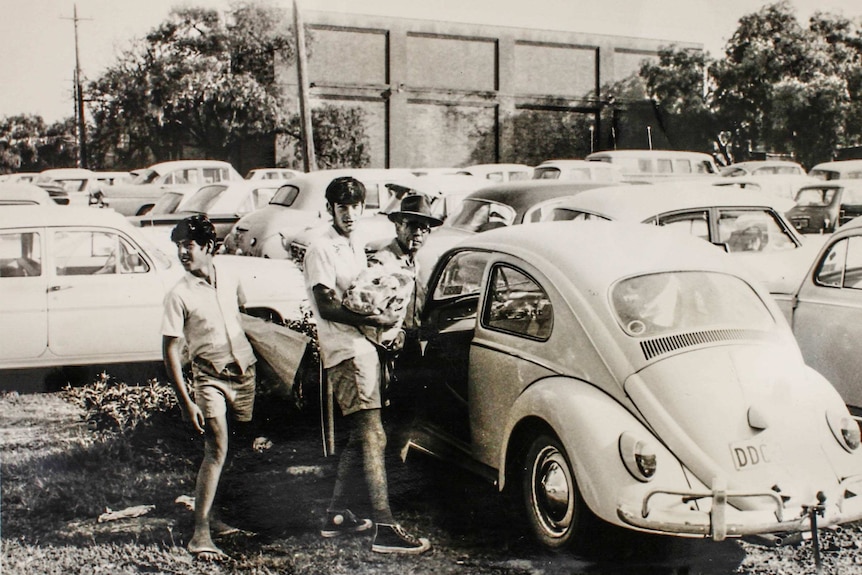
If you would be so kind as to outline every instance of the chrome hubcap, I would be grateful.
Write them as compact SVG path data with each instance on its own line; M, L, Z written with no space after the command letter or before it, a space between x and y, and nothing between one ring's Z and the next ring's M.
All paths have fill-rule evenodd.
M551 446L546 446L537 456L534 462L532 475L533 505L536 516L543 527L550 535L558 537L564 535L572 522L573 509L571 476L569 470L568 465L563 456L557 449Z

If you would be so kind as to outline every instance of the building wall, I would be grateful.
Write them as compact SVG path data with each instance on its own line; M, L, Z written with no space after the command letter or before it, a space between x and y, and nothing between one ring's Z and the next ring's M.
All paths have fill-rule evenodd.
M598 119L602 104L596 97L600 87L636 73L643 58L657 58L659 48L673 43L682 48L703 49L696 44L590 34L310 11L303 14L308 32L308 69L312 107L327 104L361 107L365 112L372 167L428 167L461 166L472 163L507 161L517 151L518 143L513 136L513 119L523 111L539 111L549 115L586 115L595 125L596 138L602 130ZM281 65L276 72L290 103L298 111L296 66ZM280 147L277 152L279 163L293 153Z

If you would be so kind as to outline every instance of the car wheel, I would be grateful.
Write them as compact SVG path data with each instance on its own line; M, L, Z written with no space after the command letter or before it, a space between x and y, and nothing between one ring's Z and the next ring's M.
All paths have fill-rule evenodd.
M551 549L558 549L572 545L577 547L588 530L588 523L592 516L583 499L578 487L570 464L558 439L548 435L541 435L535 439L526 451L523 468L522 487L528 522L534 534L542 545Z

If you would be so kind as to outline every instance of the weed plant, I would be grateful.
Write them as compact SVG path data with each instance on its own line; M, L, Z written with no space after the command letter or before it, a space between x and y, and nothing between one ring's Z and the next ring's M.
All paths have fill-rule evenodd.
M130 385L116 380L105 372L101 372L93 384L77 387L67 386L63 391L65 399L82 408L85 413L85 419L93 431L117 431L121 433L128 433L157 414L169 412L177 406L176 396L172 387L153 379L142 385Z

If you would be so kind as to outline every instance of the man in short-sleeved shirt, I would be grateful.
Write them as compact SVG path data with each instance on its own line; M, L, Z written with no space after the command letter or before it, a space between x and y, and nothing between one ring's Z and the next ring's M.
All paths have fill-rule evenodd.
M216 244L216 229L205 216L196 215L181 221L172 232L171 239L177 244L177 255L187 273L166 296L162 326L164 359L184 415L199 433L205 434L204 455L197 478L195 497L195 531L187 547L195 557L204 560L218 560L226 556L212 541L212 530L227 532L232 530L213 516L213 503L227 454L229 436L227 419L229 411L236 421L251 421L255 394L255 355L240 325L239 306L245 303L241 285L228 269L217 266L213 260ZM187 344L191 361L193 398L183 374L181 355L183 338Z
M384 456L386 437L382 422L380 388L381 369L376 349L361 333L357 326L392 327L398 319L393 312L387 311L367 316L354 313L342 305L343 294L367 264L363 246L354 237L355 226L364 209L365 189L362 183L350 177L335 178L326 189L327 208L333 219L332 228L323 236L314 240L308 248L304 261L305 281L317 323L319 347L327 381L344 416L349 432L348 441L340 456L335 484L321 535L327 537L366 532L375 524L372 551L384 553L421 553L431 548L428 539L413 537L396 523L390 508ZM374 521L358 518L347 507L348 496L357 481L357 476L363 476L369 493Z

